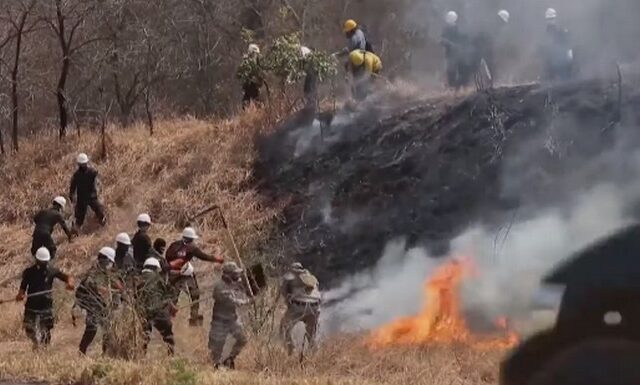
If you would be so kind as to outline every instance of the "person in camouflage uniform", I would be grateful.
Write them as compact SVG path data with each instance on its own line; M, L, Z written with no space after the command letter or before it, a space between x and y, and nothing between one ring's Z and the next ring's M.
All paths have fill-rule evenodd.
M217 369L221 364L230 369L235 369L235 359L243 349L247 342L247 338L244 332L238 313L238 307L248 304L251 300L246 296L241 278L242 270L233 262L225 262L222 268L222 279L215 284L213 290L213 295L214 303L211 322L208 345L211 355L211 360ZM226 340L230 334L235 339L235 343L232 348L228 358L221 363L223 350Z
M166 284L161 274L162 269L160 261L155 258L148 258L144 263L137 287L137 302L138 308L143 320L143 328L145 332L145 337L144 350L146 351L153 327L159 331L168 349L169 355L173 355L175 351L175 343L171 316L175 315L176 309L172 302L173 295L171 287Z
M287 310L281 321L280 327L281 333L285 341L288 353L292 355L294 348L294 344L292 336L292 330L298 322L303 322L306 329L305 339L311 348L314 344L320 311L321 295L318 287L319 285L317 278L307 270L303 268L302 264L297 262L292 264L290 268L283 277L281 290L281 294L285 299L287 306Z
M104 247L99 251L97 262L87 273L85 278L81 282L76 293L76 304L81 308L86 311L85 330L79 345L79 350L81 354L86 355L88 349L97 334L98 328L105 328L107 318L110 312L115 306L117 299L114 292L120 292L123 288L123 284L116 277L113 271L115 263L115 250L109 247ZM107 347L107 332L103 333L103 344L102 348L104 353Z

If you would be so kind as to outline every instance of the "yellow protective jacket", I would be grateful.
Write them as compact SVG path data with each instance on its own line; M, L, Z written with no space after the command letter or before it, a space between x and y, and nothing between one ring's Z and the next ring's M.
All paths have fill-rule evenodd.
M376 54L362 50L355 50L350 53L350 61L352 66L354 70L357 70L363 66L367 72L372 73L378 74L382 69L383 65L381 60Z

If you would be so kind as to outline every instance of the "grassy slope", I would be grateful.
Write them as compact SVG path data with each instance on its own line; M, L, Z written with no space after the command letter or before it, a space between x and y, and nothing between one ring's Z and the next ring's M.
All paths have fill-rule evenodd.
M88 231L72 244L63 242L59 250L59 266L77 275L87 268L96 249L111 242L117 231L133 231L137 212L148 211L157 223L153 228L153 236L162 236L169 240L176 238L186 215L216 202L223 207L241 248L249 256L253 248L268 237L277 210L260 206L259 196L250 189L242 189L251 176L251 165L256 155L252 139L255 133L265 129L267 119L260 112L251 112L231 121L209 123L192 120L169 121L159 124L156 135L151 138L143 127L109 131L108 158L99 161L100 140L97 135L86 133L59 145L53 137L41 137L23 143L21 153L0 163L0 181L4 195L0 205L0 282L9 279L29 263L30 217L37 208L46 206L54 195L65 193L77 151L84 151L90 154L102 176L104 191L102 196L108 207L111 223L104 229L88 224L95 232ZM206 335L208 327L193 329L186 326L185 314L179 314L175 328L178 341L178 358L170 362L165 358L160 341L155 336L148 360L131 363L101 359L95 342L90 358L79 358L76 351L83 325L73 328L69 320L72 294L59 291L57 295L59 321L50 351L33 355L21 329L21 305L13 303L2 305L0 323L0 378L25 378L46 380L59 383L141 384L189 384L202 383L235 384L465 384L495 383L495 371L501 352L478 352L462 346L370 352L362 346L360 336L340 336L327 341L301 365L297 357L288 359L273 336L277 325L271 320L258 337L254 337L237 364L242 370L236 373L213 372L207 364ZM202 242L209 251L219 248L228 255L231 249L218 221L211 215L198 220L198 228L203 234ZM210 267L199 263L197 270L202 271L201 286L210 286L215 275ZM0 288L0 298L11 298L17 288L14 280L5 288ZM207 302L202 305L208 318L211 304Z

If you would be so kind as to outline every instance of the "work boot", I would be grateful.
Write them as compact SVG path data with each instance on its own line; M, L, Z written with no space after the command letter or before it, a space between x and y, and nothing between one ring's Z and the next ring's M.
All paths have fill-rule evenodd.
M235 370L235 366L234 357L229 357L223 362L223 366L231 370Z
M198 315L196 316L192 316L189 320L189 326L194 327L199 327L203 325L203 319L204 319L202 315Z

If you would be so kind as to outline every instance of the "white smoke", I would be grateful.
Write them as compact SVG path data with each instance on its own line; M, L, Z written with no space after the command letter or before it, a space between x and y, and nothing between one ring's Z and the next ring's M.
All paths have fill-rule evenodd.
M530 309L531 300L542 278L564 259L596 240L631 222L626 215L626 204L635 186L623 189L610 184L602 184L578 196L570 207L563 209L551 209L543 211L533 218L517 220L497 230L489 229L479 225L473 226L451 241L450 256L469 256L476 262L477 274L465 281L462 296L464 309L491 320L504 314L525 321ZM417 313L424 303L422 288L426 278L442 260L430 258L424 248L407 249L404 240L394 240L388 243L378 264L369 272L358 274L343 282L341 286L325 294L325 300L329 302L345 295L346 299L326 311L321 322L323 332L370 330L397 318Z
M624 191L613 185L607 184L598 186L579 196L572 206L565 210L553 209L540 212L536 217L507 225L499 231L489 230L479 226L472 227L451 242L453 255L464 253L472 256L478 268L478 274L474 279L467 281L463 291L463 301L466 308L481 312L491 320L500 315L526 316L530 308L531 300L535 291L539 287L540 279L563 260L592 243L594 241L631 222L626 216L625 196Z
M374 269L368 272L362 272L344 281L342 285L324 294L324 302L331 302L338 299L345 298L323 313L321 319L321 333L350 332L371 329L393 320L398 317L414 314L420 309L423 303L421 296L423 284L428 275L439 262L429 256L424 248L406 248L406 241L402 239L396 239L389 242L384 249L382 257Z

